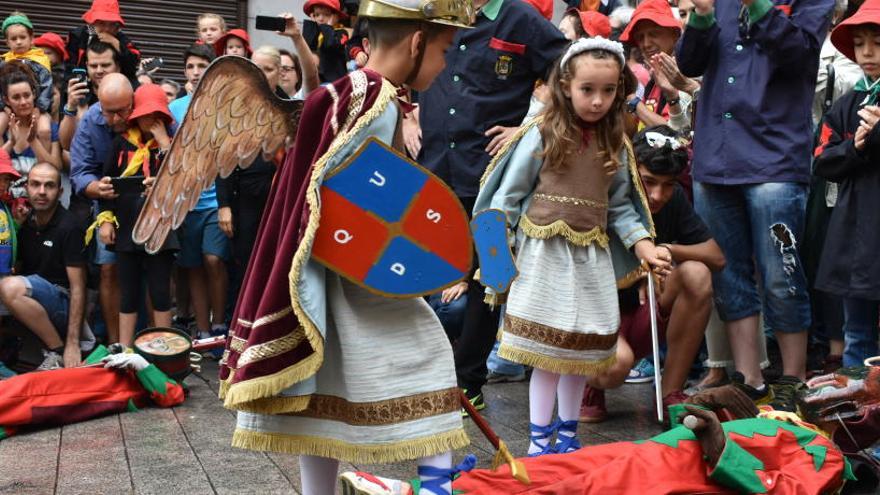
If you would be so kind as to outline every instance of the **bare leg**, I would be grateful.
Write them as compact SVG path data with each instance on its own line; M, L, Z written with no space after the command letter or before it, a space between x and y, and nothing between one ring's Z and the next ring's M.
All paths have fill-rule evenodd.
M119 313L119 338L118 342L128 347L131 347L133 343L133 339L138 315L137 313Z
M829 342L829 354L831 355L842 356L844 348L844 340L838 340L830 339Z
M211 310L211 323L216 324L225 324L226 303L228 284L228 275L226 265L222 259L213 255L204 255L204 265L207 276L208 284L208 292Z
M604 390L617 388L623 384L634 362L634 356L630 346L622 336L618 336L617 343L617 359L614 365L601 375L593 376L588 378L587 384L595 388Z
M801 331L792 333L778 332L774 333L779 344L783 362L783 375L796 377L803 381L805 380L806 372L806 358L808 339L808 335L806 331Z
M662 379L662 394L665 396L671 392L680 390L686 381L688 372L701 344L711 311L712 298L711 272L703 263L688 261L679 265L674 269L660 298L660 307L666 313L670 315L667 330L667 352Z
M744 376L746 384L758 388L764 383L760 368L759 345L758 339L763 337L758 335L758 324L759 314L726 323L729 340L737 371L741 372Z
M153 311L153 317L154 325L158 327L170 327L172 318L171 311Z
M27 296L27 286L23 277L12 276L0 280L0 299L13 316L18 320L26 324L27 328L39 338L48 349L57 349L65 345L51 321L45 309L35 300Z
M117 265L114 263L100 266L99 297L102 314L107 330L109 342L119 342L120 336L119 318L120 310L120 294Z

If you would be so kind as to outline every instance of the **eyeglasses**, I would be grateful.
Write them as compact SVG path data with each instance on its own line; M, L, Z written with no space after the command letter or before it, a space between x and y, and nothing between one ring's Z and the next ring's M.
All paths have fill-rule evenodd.
M281 72L291 72L295 71L295 67L294 66L282 65L280 67Z
M127 107L116 110L111 110L106 108L102 108L102 113L106 119L115 116L119 117L124 118L130 113L132 109L132 105L127 106Z

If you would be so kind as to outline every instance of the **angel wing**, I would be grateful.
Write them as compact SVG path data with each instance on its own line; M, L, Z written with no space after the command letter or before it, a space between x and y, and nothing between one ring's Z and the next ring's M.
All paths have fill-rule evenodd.
M248 168L260 152L273 153L284 144L286 137L295 135L302 108L302 101L286 100L277 97L259 67L243 57L227 56L218 59L207 69L198 86L155 182L135 225L132 235L134 242L144 244L147 252L154 253L160 249L170 231L179 227L187 214L196 204L201 193L212 184L217 176L226 177L238 166Z

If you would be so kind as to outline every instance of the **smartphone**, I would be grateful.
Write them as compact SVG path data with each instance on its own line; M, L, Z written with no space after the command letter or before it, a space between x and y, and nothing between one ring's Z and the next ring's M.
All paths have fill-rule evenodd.
M143 71L148 72L152 71L152 70L160 68L164 66L164 60L160 57L156 57L151 60L143 64L142 69Z
M255 26L257 30L261 30L277 32L282 32L286 30L287 22L285 18L278 17L262 16L257 15L255 22Z
M77 67L72 70L73 77L78 80L81 84L83 82L87 82L88 80L87 70L85 68Z
M135 177L115 177L110 179L115 193L120 195L133 194L139 194L145 191L145 186L142 182L146 179L142 176Z

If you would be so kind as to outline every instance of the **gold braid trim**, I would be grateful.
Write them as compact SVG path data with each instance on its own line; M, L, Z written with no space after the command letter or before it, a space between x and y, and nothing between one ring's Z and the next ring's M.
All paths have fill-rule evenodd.
M604 372L616 363L616 352L612 352L607 358L597 361L575 360L569 360L558 358L554 358L506 345L502 341L498 351L498 356L511 361L554 373L586 376L597 375Z
M379 94L373 106L356 121L352 128L335 137L328 150L313 165L306 198L310 211L306 232L294 255L289 273L289 289L292 308L313 351L312 355L274 374L233 384L221 389L221 396L224 400L224 406L231 409L276 414L303 410L308 404L308 397L298 398L275 397L283 390L314 375L322 365L324 346L323 338L316 325L308 316L302 307L297 290L303 267L310 257L320 218L319 190L324 171L329 161L359 132L370 124L384 112L388 105L396 99L396 87L383 78ZM352 94L352 98L359 98L358 94Z
M508 297L508 293L500 293L494 292L490 294L485 294L484 299L484 303L489 305L494 308L502 305L506 303Z
M633 285L640 280L645 277L646 271L642 266L640 266L634 270L633 270L621 278L617 281L617 285L618 289L625 289L629 288Z
M543 122L543 116L539 115L521 126L502 147L490 161L485 171L480 180L480 188L482 188L497 165L501 158L505 156L510 149L516 146L520 139L533 127Z
M548 225L538 225L533 223L526 215L522 215L519 223L519 227L525 235L532 238L545 240L559 235L575 245L585 247L593 243L597 244L603 248L607 248L610 240L601 226L597 226L586 232L580 232L573 229L562 219L557 220Z
M627 156L627 165L631 175L633 186L636 190L645 212L649 224L648 230L652 238L656 238L656 232L652 216L651 217L650 209L638 169L634 152L633 146L629 138L624 136L624 145Z
M380 426L400 423L460 411L460 406L458 386L448 389L433 391L402 397L369 402L352 402L337 396L314 394L307 408L292 415L340 422L356 426Z
M377 444L354 444L333 439L301 435L285 435L274 433L266 433L237 428L233 434L232 446L252 450L325 457L356 464L385 464L417 459L466 447L470 442L463 428L400 442Z
M610 334L580 333L558 329L553 327L514 316L509 314L504 314L504 332L548 346L566 350L583 351L610 350L614 348L618 338L617 332Z

